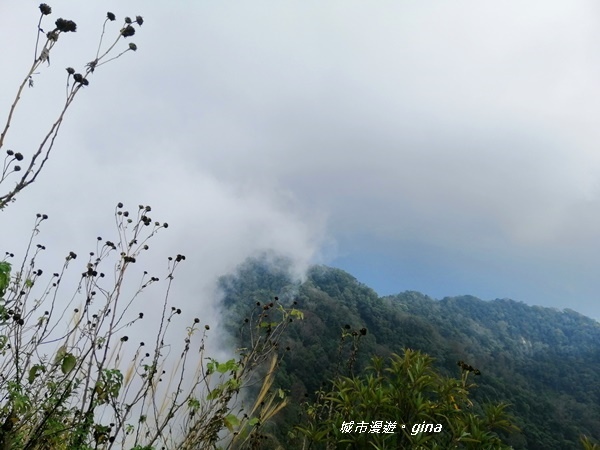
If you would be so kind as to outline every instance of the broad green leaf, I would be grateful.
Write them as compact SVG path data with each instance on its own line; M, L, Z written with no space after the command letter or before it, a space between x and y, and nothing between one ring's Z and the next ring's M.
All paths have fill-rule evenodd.
M225 373L229 371L233 371L233 370L237 369L237 365L234 359L231 359L225 363L219 364L217 366L217 371L220 373Z
M64 357L62 361L61 368L61 372L62 370L63 374L67 374L72 371L76 364L76 359L74 355L70 353L67 353Z
M32 384L40 371L45 373L45 368L44 366L40 364L36 364L31 368L29 372L28 379L29 384Z
M233 432L233 427L235 427L239 426L240 422L238 418L234 415L233 414L229 414L224 418L224 422L225 426L229 429L229 431Z

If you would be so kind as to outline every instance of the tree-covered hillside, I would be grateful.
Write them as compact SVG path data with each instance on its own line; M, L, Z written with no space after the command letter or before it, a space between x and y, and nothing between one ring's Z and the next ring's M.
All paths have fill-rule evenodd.
M486 403L506 402L520 431L502 436L504 440L516 449L581 449L579 438L584 435L600 440L600 323L570 310L560 311L505 299L485 301L470 296L452 297L436 300L417 292L406 292L393 296L380 297L372 290L344 271L323 266L312 267L303 283L293 282L288 275L286 260L250 260L239 267L237 274L221 278L224 310L233 323L238 323L259 303L277 296L284 305L294 303L304 313L305 319L291 327L281 346L288 347L276 380L281 387L290 391L291 403L278 417L277 435L284 436L298 423L304 401L311 398L324 382L340 372L351 373L348 365L353 344L341 342L342 330L366 330L367 334L357 341L359 346L351 372L361 373L374 355L387 357L406 348L419 350L432 356L438 371L452 377L461 377L457 361L464 361L481 372L471 396L476 410Z

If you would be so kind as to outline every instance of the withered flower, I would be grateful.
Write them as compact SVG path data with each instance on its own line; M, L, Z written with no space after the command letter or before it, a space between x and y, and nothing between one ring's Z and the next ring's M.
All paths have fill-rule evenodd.
M70 20L60 18L58 19L57 19L55 23L58 30L64 32L76 32L77 27L76 23Z
M50 15L52 11L51 7L45 3L41 3L39 6L39 8L42 14L45 15Z
M129 37L134 35L135 33L135 29L133 26L129 25L128 25L120 31L123 37Z

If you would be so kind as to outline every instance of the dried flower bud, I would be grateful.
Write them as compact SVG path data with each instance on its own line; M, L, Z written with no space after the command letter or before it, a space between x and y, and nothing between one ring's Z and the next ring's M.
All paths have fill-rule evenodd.
M23 156L20 152L16 152L14 156L17 161L19 161L23 160Z
M126 27L121 30L121 35L124 37L129 37L134 35L135 33L135 29L133 26L129 25L126 26Z
M142 25L144 21L142 17L142 16L137 15L139 16L136 16L136 23L140 26Z
M89 81L85 78L83 80L82 78L81 84L85 86L88 86L89 85Z
M15 165L13 170L16 172L20 171L21 169L22 168L18 165Z
M129 43L129 49L133 51L136 51L137 49L137 45L134 43Z
M74 80L77 82L81 83L83 79L83 76L79 73L75 73L73 76Z
M129 17L125 17L124 21L125 21L126 24L131 24L132 22L131 18Z
M75 71L72 67L68 67L67 69L66 67L66 71L67 71L69 75L73 75L75 72Z
M116 19L115 14L114 14L111 12L107 12L107 19L111 21L114 21Z
M77 27L76 23L70 20L59 18L55 23L58 30L64 32L76 32Z
M50 15L52 11L51 7L48 5L44 3L39 4L39 8L42 14L45 15Z
M7 155L10 156L14 155L14 151L9 149L9 150L6 151Z

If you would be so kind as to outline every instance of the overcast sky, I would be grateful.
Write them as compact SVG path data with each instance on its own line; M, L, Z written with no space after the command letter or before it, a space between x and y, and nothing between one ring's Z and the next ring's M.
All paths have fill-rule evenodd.
M486 299L511 298L533 304L572 309L600 319L598 261L600 253L600 125L600 7L593 1L414 2L398 1L106 1L50 1L53 11L48 28L59 15L77 22L78 33L61 37L51 56L51 65L40 70L33 89L27 89L5 147L28 155L58 110L63 97L67 65L81 70L94 56L106 10L116 13L115 35L123 15L143 15L145 23L131 40L139 49L96 71L70 111L45 173L2 214L3 251L21 252L36 211L51 216L42 233L49 260L59 261L69 250L90 251L97 235L111 236L114 204L151 204L156 218L172 225L156 240L156 260L171 252L188 256L180 280L181 303L200 309L213 300L214 279L251 255L268 248L296 259L299 271L312 261L343 268L383 295L414 289L435 297L470 294ZM39 2L10 0L0 3L1 74L0 99L3 117L33 56Z

